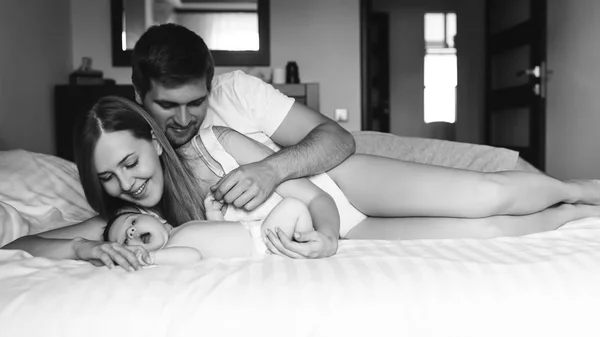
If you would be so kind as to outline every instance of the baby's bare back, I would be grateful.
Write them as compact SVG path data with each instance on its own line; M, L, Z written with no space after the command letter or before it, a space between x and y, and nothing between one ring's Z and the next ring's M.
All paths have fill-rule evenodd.
M253 246L252 239L248 231L238 222L214 221L192 221L181 225L173 230L166 247L190 247L195 248L201 253L204 258L211 257L235 257L250 256L252 252Z

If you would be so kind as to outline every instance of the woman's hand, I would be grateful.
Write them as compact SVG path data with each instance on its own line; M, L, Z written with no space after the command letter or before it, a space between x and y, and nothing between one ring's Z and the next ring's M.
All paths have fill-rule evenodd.
M81 238L77 238L72 241L72 246L74 254L77 258L91 263L97 266L105 265L111 270L116 264L128 271L138 270L142 267L135 254L120 244L112 242L92 241ZM151 261L148 253L144 250L141 255L145 261Z
M317 231L305 232L304 233L298 232L294 232L294 241L287 237L283 231L278 228L276 233L271 230L267 230L267 238L264 240L271 253L282 256L286 256L292 258L322 258L332 256L337 252L338 244L338 239L333 236L328 236Z

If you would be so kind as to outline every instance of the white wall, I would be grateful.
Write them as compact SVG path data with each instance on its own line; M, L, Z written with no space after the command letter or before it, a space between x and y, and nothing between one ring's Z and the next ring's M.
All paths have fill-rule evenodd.
M71 58L69 0L1 0L0 5L0 44L2 48L0 55L0 150L20 148L32 151L55 154L54 142L53 93L55 83L66 83L71 67Z
M483 125L482 114L484 106L484 13L483 0L373 0L373 10L389 13L390 29L390 90L391 94L390 105L390 133L406 136L433 137L436 130L424 123L423 91L424 53L424 16L425 12L446 11L456 11L458 20L457 35L456 40L458 52L458 80L456 136L456 140L477 143L483 142Z
M360 37L359 0L271 0L271 67L284 67L288 60L296 60L299 66L301 81L306 82L316 82L320 83L321 111L331 117L335 108L348 108L350 113L349 121L341 124L349 130L360 130ZM131 68L113 68L111 63L110 20L110 2L94 0L71 0L71 7L73 38L73 67L77 67L82 56L92 56L95 68L104 71L105 77L116 79L117 83L130 84ZM220 68L215 72L220 73L231 69Z
M79 65L82 56L94 57L94 67L103 70L106 76L120 83L130 83L130 68L112 68L110 56L110 8L108 0L2 0L0 4L0 43L3 47L0 56L0 150L18 148L54 154L53 107L53 88L55 84L66 83L68 74ZM597 130L600 122L599 68L596 61L600 46L594 38L600 30L600 23L596 19L600 14L600 3L593 0L548 0L548 66L553 72L548 83L547 118L547 172L558 177L600 177L600 136ZM359 0L308 0L303 2L291 0L271 0L272 40L272 66L283 66L292 58L298 61L303 81L321 82L322 111L330 116L335 107L350 108L350 122L344 126L354 131L360 128ZM477 16L482 10L479 0L455 0L459 17L460 86L469 88L459 94L458 139L473 142L480 141L483 85L480 71L483 47L472 47L467 55L463 46L472 39L483 39L482 16ZM393 96L403 96L404 100L398 102L404 111L422 113L421 90L412 97L406 94L410 89L396 90ZM422 44L422 21L409 20L392 24L396 32L415 30ZM422 83L421 72L399 72L391 70L395 82L406 80ZM410 48L395 48L392 57L392 66L401 64ZM474 22L466 27L461 25L467 17ZM420 4L418 0L402 0L406 3ZM420 55L417 63L422 67Z
M361 130L360 71L360 23L359 0L271 0L271 64L275 67L284 67L288 60L296 60L299 66L301 81L306 82L320 82L321 112L332 118L334 108L347 108L349 112L349 121L341 124L349 130Z
M600 30L600 2L593 0L548 0L548 56L548 67L552 72L548 80L546 166L548 174L561 178L600 178L600 68L598 58L600 51L600 44L597 37Z
M72 51L72 67L77 68L81 62L81 58L87 56L92 57L94 69L103 70L105 78L110 78L115 79L117 83L124 84L131 84L131 67L112 67L111 47L111 27L110 4L110 0L70 0L73 44Z

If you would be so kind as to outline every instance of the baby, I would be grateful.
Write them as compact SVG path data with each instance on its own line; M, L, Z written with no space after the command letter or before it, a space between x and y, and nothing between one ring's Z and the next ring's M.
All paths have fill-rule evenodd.
M265 254L268 250L263 241L262 234L265 230L270 229L274 231L278 227L290 238L295 231L307 231L312 229L312 220L305 204L295 198L284 198L266 217L263 221L241 222L229 222L222 220L226 207L209 195L204 202L206 211L207 221L190 221L175 228L155 215L132 210L123 212L111 219L104 230L104 236L108 241L120 243L135 253L138 258L143 265L154 264L186 264L198 261L205 257L240 257ZM150 262L141 260L142 251L137 247L142 247L148 251L150 258Z

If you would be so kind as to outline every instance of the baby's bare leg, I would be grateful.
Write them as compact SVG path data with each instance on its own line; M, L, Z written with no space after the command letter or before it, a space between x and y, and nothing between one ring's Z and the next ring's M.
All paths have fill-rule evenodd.
M287 237L291 239L294 232L305 232L313 230L312 220L310 214L306 205L298 199L292 198L284 198L270 213L262 224L262 231L269 229L275 232L277 227L283 231Z

